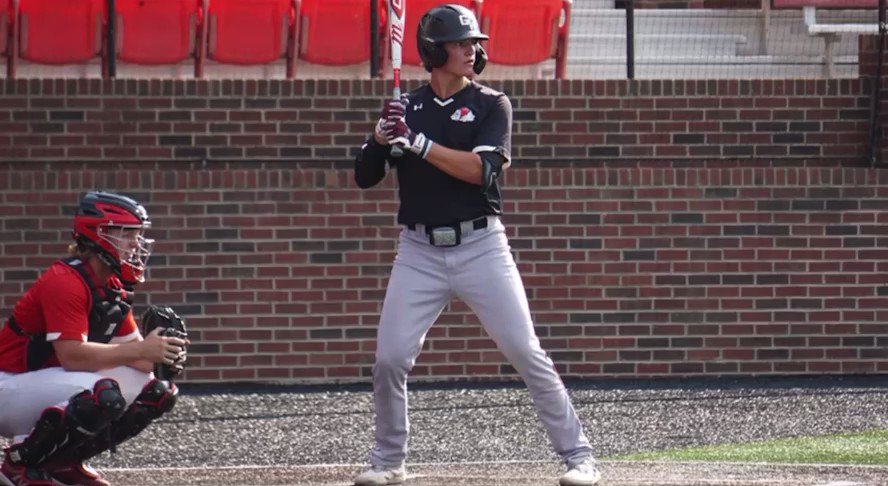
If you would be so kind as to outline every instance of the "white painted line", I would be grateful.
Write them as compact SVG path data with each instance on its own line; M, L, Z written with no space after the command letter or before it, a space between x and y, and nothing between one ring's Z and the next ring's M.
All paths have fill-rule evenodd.
M872 469L879 470L883 469L888 470L888 466L884 465L854 464L814 463L791 463L769 462L754 462L728 461L724 462L714 461L656 461L634 460L600 460L599 463L604 464L652 464L675 465L705 465L728 466L734 465L745 466L764 466L787 467L814 467L837 468Z
M318 464L296 465L249 465L217 466L163 467L164 470L181 471L188 471L212 469L217 470L244 470L267 469L299 469L324 468L367 467L368 463L343 463L341 464ZM441 462L407 463L406 467L415 466L448 466L471 465L495 465L526 464L549 464L558 465L558 461L548 460L512 460L510 461L481 461L459 462ZM156 467L142 467L138 468L100 468L104 471L113 471L128 472L137 471L156 470Z
M601 465L654 465L673 466L677 465L700 466L698 465L751 467L834 468L888 470L888 466L882 465L856 465L852 464L794 463L740 462L684 461L644 461L622 460L599 460ZM180 467L164 467L164 470L187 471L214 469L234 470L283 469L340 468L366 467L368 463L334 463L330 464L310 464L298 465L274 464L264 465L202 466ZM456 462L429 462L407 463L407 467L416 466L449 466L541 464L561 465L557 460L510 460L508 461L478 461ZM155 467L141 467L137 468L101 468L107 471L118 471L125 472L134 471L155 470ZM861 483L839 481L817 486L860 486Z

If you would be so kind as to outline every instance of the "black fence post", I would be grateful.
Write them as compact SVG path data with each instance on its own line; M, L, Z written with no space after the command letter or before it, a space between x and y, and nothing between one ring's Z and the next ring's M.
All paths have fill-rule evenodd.
M627 78L631 80L635 78L634 39L634 0L626 0L626 48Z
M108 77L112 78L116 77L116 44L115 40L116 36L116 25L115 0L107 0L108 20L106 46L106 63Z
M877 39L878 43L876 66L876 70L873 82L873 104L871 112L870 155L870 161L872 168L882 163L882 149L881 145L882 135L881 111L882 95L882 73L886 27L886 0L879 0L879 11L878 18L879 26Z

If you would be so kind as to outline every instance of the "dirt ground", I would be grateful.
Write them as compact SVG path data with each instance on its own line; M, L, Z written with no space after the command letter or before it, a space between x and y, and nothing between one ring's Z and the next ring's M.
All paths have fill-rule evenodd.
M672 486L711 485L888 486L888 467L845 466L824 464L811 466L790 465L628 462L607 459L630 453L700 445L738 443L888 428L888 376L850 377L766 378L636 381L567 382L567 386L596 456L602 458L603 486L646 485ZM258 385L202 386L183 384L181 397L172 413L158 420L137 437L121 445L115 454L104 453L91 461L116 485L347 485L363 468L373 441L373 393L368 385L310 387ZM554 486L564 469L550 445L525 388L519 383L479 384L449 383L445 384L411 384L409 393L411 428L407 486Z
M821 486L883 486L888 484L888 467L855 467L820 465L814 466L786 465L689 463L665 463L602 461L601 466L604 476L601 486ZM221 485L226 484L249 485L287 485L338 486L351 485L351 478L361 470L358 466L310 466L270 467L217 468L186 468L161 471L157 469L118 469L106 471L107 478L115 485ZM542 486L557 485L557 478L561 471L558 466L550 463L521 462L505 464L430 464L410 465L405 486Z

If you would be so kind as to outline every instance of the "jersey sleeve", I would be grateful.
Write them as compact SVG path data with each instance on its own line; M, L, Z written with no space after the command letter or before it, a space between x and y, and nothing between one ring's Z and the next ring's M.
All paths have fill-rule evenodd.
M477 153L484 152L496 152L506 159L502 168L507 168L511 162L511 142L512 108L509 98L504 94L500 94L482 123L473 142L473 152Z
M386 159L389 151L388 146L382 145L376 142L372 134L363 145L356 157L354 165L354 176L356 184L361 188L367 188L372 187L379 183L386 175Z
M41 305L46 324L46 341L65 340L86 341L88 333L88 318L89 294L80 277L72 272L67 272L44 282L41 291Z
M118 343L129 342L138 339L140 333L131 310L124 319L120 326L116 329L111 341L113 343Z

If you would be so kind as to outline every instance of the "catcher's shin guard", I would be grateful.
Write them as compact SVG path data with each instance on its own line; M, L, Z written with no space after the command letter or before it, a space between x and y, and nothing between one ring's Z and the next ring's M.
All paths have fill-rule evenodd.
M178 389L173 383L155 379L145 385L140 393L122 415L108 426L107 433L95 435L78 447L66 450L58 459L59 463L82 462L107 450L115 450L116 446L140 433L153 421L171 410L175 404L178 394Z
M94 386L93 391L85 390L72 397L65 409L57 407L50 407L44 410L29 436L23 441L10 447L8 452L11 462L31 467L38 467L68 450L74 449L104 429L124 412L125 402L117 382L111 379L100 379Z
M115 445L135 436L145 429L150 423L172 409L177 401L178 389L173 383L157 379L153 379L143 387L142 391L136 398L133 403L116 422L112 424L112 437Z

